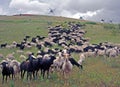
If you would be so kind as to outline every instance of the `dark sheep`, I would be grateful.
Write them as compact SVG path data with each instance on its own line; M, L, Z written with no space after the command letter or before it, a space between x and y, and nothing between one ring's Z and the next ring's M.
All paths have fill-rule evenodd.
M49 46L52 47L52 44L49 42L45 41L44 44L45 47Z
M12 74L12 80L14 75L14 71L13 67L8 66L8 63L7 62L3 62L1 63L2 67L2 77L3 75L2 83L4 83L4 79L6 75L6 81L7 83L7 78L9 75L9 79L11 74Z
M32 55L33 55L33 53L29 55L29 57L25 60L27 61L23 61L20 65L21 75L22 80L24 77L25 72L27 71L27 80L29 75L30 77L30 81L32 77L32 72L34 74L34 70L33 61L35 58L34 59ZM34 75L33 75L33 76L34 76Z
M27 39L31 37L29 36L25 36L26 39L27 37Z
M31 41L31 42L36 43L36 41L37 43L36 38L33 37Z
M26 47L25 46L24 44L16 44L16 47L20 49L21 50L22 50Z
M69 60L73 66L75 65L79 68L83 69L83 66L77 63L75 59L73 58L69 58Z
M23 61L20 65L21 78L23 79L24 77L25 72L27 71L27 67L29 62Z
M1 44L1 48L3 48L7 46L7 43L3 43L5 44Z
M88 52L90 49L92 52L96 49L95 48L91 46L88 46L82 50L84 50L84 52Z
M42 36L35 36L39 39L37 40L42 40L46 37Z
M42 46L39 44L38 44L35 46L39 49L37 50L41 50Z
M56 59L55 56L50 56L50 59L42 59L41 63L40 61L41 65L41 74L43 77L44 79L45 73L47 70L47 79L49 75L49 70L51 65L52 65L54 60Z
M40 67L41 67L41 63L40 63L42 59L42 58L37 58L37 59L35 59L32 61L32 66L31 66L29 61L24 61L21 63L20 68L21 68L21 77L23 79L24 78L24 75L27 70L27 72L30 71L29 73L27 73L27 79L28 79L28 74L30 75L30 80L32 76L31 75L33 74L34 79L38 76L38 72L40 70ZM31 71L30 68L31 68ZM31 73L30 72L31 72ZM30 73L30 74L29 73Z

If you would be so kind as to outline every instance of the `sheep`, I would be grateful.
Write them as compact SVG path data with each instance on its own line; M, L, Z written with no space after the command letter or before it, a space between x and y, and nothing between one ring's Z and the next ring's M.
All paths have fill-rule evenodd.
M7 55L6 58L11 59L11 60L15 58L14 55L15 53L14 52L12 53Z
M28 56L33 53L30 51L28 51L24 54L27 56Z
M33 60L29 59L28 61L23 61L20 65L21 73L21 77L23 80L25 72L27 71L27 78L28 80L28 75L30 75L30 81L32 77L31 73L32 75L33 73L34 80L36 76L37 77L38 72L41 66L40 61L41 63L42 58L38 58L36 59L31 59Z
M115 57L119 54L117 54L117 51L114 47L111 51L110 49L109 57Z
M22 50L16 50L16 53L23 54L25 52Z
M43 57L43 59L50 59L49 54L45 54Z
M118 54L118 52L116 48L108 48L110 49L106 49L105 52L106 56L111 57L116 57Z
M8 58L5 59L7 60L2 60L1 63L5 62L9 64L8 65L9 67L13 67L14 71L14 78L15 76L15 75L19 73L20 71L20 62L19 62L16 60L11 60Z
M85 57L95 57L96 56L96 52L84 52Z
M18 74L20 71L20 62L19 62L16 60L12 60L9 64L10 67L13 67L14 71L14 74Z
M40 70L41 68L41 74L43 77L44 78L46 70L47 72L47 79L49 75L49 70L51 65L52 65L54 60L56 59L55 56L48 56L51 58L46 59L42 58L41 63L40 61L41 66Z
M21 77L23 80L24 76L24 75L27 70L27 68L29 61L25 61L21 62L20 67Z
M83 61L85 60L85 56L84 53L81 53L79 59L78 64L82 65Z
M21 59L25 59L28 58L24 55L20 55L19 59L20 58Z
M63 63L64 61L63 57L62 56L60 57L56 57L56 58L53 62L53 64L54 68L58 71L60 71Z
M68 54L65 54L65 59L62 66L63 75L66 80L68 74L69 77L70 75L71 70L72 71L73 66L69 60Z
M30 81L32 77L32 73L35 80L35 77L37 77L37 74L41 66L41 62L42 58L40 57L41 58L37 58L33 55L35 54L33 53L31 54L30 54L28 58L27 57L26 61L22 62L20 66L21 70L21 77L23 78L26 71L27 71L27 79L28 81L28 76L30 76ZM23 73L23 71L24 71L24 72Z
M77 61L73 58L69 58L69 60L74 67L75 64L78 68L83 69L83 68L82 64L79 64L79 62L75 62Z
M30 81L32 77L32 73L34 72L33 61L35 58L33 58L33 54L30 54L26 60L27 61L23 61L20 65L21 76L22 80L26 71L27 71L27 81L29 76L30 76Z
M25 47L28 49L32 48L32 46L27 44L25 44Z
M9 79L11 74L12 74L12 80L14 75L14 71L13 67L8 66L8 63L6 62L2 62L0 65L2 65L2 74L3 78L2 79L2 83L4 83L4 78L6 75L6 81L7 83L7 78L9 75Z
M7 43L4 43L3 45L2 43L0 47L2 48L5 48L7 45Z
M103 50L97 49L96 54L99 56L105 56L105 50Z

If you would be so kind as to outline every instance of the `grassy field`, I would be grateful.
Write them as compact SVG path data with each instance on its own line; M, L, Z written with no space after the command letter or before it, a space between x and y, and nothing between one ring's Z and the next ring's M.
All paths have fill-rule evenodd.
M10 44L14 41L20 42L26 35L30 35L32 37L39 35L46 36L47 38L48 31L48 27L50 26L54 26L60 24L66 28L67 28L67 23L70 21L83 24L86 25L82 28L87 31L85 37L89 37L90 39L90 43L97 43L109 41L110 42L116 43L120 43L120 28L118 24L104 24L86 21L80 20L71 19L60 17L37 16L0 16L0 44L5 43L7 43L6 42ZM14 81L11 80L6 83L7 84L2 84L2 77L0 73L0 87L120 87L120 57L114 58L95 57L97 58L90 57L92 58L87 58L83 64L84 68L83 71L74 66L73 70L69 78L65 81L60 74L55 73L51 74L51 78L49 79L43 79L40 77L36 80L31 81L27 81L26 78L23 80L20 79L19 74L17 77ZM4 55L5 56L10 53L15 52L16 52L17 49L16 48L12 49L3 48L2 50L0 47L0 53ZM27 51L37 52L37 49L33 48L29 49L25 49L25 53ZM20 61L23 61L19 58L20 54L19 54L15 54L16 59ZM78 59L78 54L73 54L73 55L77 61Z

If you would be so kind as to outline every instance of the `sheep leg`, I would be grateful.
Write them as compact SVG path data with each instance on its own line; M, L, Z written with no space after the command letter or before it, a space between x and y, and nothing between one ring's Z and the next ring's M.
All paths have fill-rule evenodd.
M62 73L63 79L65 78L65 73L66 72L62 71L63 75Z
M35 79L36 78L35 74L35 70L33 73L33 78Z
M8 74L9 78L11 78L9 73L9 76Z
M27 72L27 79L28 81L29 72Z
M12 81L14 76L15 77L14 73L13 75L12 73Z
M23 71L21 69L21 77L23 80Z
M49 78L49 70L47 70L47 78Z
M38 74L38 69L35 73L36 77L37 80Z
M30 81L32 78L32 72L29 73L30 77Z
M80 68L83 69L83 67L84 66L80 65Z
M41 76L43 74L43 70L41 68Z
M3 76L2 83L4 83L4 74Z
M8 76L6 74L6 81L7 83L7 78ZM10 74L9 77L10 79Z
M43 76L43 72L44 72L41 68L41 76Z
M24 77L24 75L26 71L23 71L22 76L22 80Z
M43 79L45 75L45 70L43 70Z

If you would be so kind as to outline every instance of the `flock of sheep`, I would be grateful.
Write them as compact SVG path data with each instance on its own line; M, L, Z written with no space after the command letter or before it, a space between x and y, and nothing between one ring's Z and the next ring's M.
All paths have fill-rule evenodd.
M41 71L41 75L44 79L45 75L46 72L47 74L47 79L49 76L49 72L53 72L54 71L62 73L62 75L66 78L71 72L74 65L76 65L78 68L83 69L83 67L82 62L86 59L84 58L91 57L100 56L115 57L119 55L120 53L120 44L114 44L107 42L96 44L90 44L89 42L90 38L85 38L84 35L87 32L80 28L83 26L80 24L75 24L71 22L69 22L68 25L68 29L63 28L61 25L60 25L53 27L49 27L48 37L39 36L33 37L29 36L25 36L23 40L19 43L18 43L15 41L14 40L12 44L5 43L0 45L1 46L1 50L5 48L12 49L17 48L16 52L14 52L10 54L7 55L6 58L1 54L0 53L0 58L4 58L3 59L0 64L1 69L3 78L2 77L2 81L3 83L6 75L6 82L8 76L12 75L12 79L14 79L16 74L20 74L22 79L24 78L24 75L27 71L27 79L35 79L39 77L38 75L38 71ZM25 49L29 50L33 47L34 47L38 49L38 51L35 57L34 53L29 51L25 52ZM24 59L24 61L20 62L19 61L15 59L14 55L15 53L20 54L18 53L22 54L20 56L21 59ZM72 53L77 53L79 54L79 58L78 62L75 58L72 57ZM56 44L58 47L55 48Z

